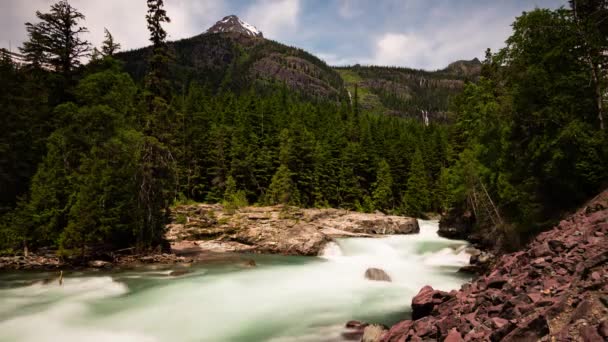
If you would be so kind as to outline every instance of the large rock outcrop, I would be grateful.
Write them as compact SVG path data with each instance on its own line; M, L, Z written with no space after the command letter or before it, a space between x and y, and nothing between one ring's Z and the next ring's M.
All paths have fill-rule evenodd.
M439 341L608 341L608 190L591 201L582 209L552 229L539 235L524 250L502 256L491 270L471 283L463 285L460 290L446 293L425 286L413 300L413 315L416 320L406 320L395 325L378 340L387 342L432 340Z
M173 212L173 222L168 227L167 238L171 243L174 251L179 251L179 254L194 254L208 252L250 252L295 255L318 255L331 239L343 237L371 237L392 234L411 234L420 232L417 219L406 217L385 215L381 213L368 214L336 209L304 209L280 206L266 207L248 207L237 210L228 210L219 205L198 204L176 207Z

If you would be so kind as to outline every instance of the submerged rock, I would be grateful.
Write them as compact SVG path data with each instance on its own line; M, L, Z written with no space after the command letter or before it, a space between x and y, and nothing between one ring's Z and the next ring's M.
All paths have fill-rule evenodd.
M251 259L250 259L246 261L242 264L245 267L249 268L253 268L257 267L257 265L255 261Z
M178 270L170 271L169 276L176 277L185 275L191 273L191 271L186 269L182 269Z
M376 268L369 268L365 271L364 275L366 279L376 281L382 281L391 282L392 280L391 278L384 270Z

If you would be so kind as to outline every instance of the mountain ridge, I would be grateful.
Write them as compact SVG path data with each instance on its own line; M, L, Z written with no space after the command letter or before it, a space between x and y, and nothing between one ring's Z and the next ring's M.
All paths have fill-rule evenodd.
M211 34L232 32L239 33L252 37L264 38L263 33L254 26L242 20L236 15L228 15L223 18L211 27L204 33Z
M360 109L366 112L411 118L427 122L449 122L448 104L451 97L461 91L466 80L476 80L482 67L478 59L454 61L442 70L430 71L382 66L362 66L332 67L318 57L299 48L290 46L268 39L254 26L243 21L237 15L227 15L199 35L167 43L175 57L171 67L175 85L180 86L196 81L218 91L222 89L245 90L251 87L268 89L285 86L305 97L335 101L349 101L348 92L353 96L356 84L360 93ZM117 57L125 62L126 69L135 80L142 80L146 73L148 57L152 52L150 47L119 53Z

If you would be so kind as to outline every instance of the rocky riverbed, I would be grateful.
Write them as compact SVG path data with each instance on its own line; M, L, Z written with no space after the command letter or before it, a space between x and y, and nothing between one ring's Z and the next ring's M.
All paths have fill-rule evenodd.
M412 320L405 320L379 334L377 326L358 325L358 329L365 334L362 340L370 342L381 341L389 342L404 341L538 341L608 341L608 190L591 201L579 211L549 231L541 234L522 251L502 256L489 271L472 282L463 286L459 291L444 292L435 290L429 286L422 288L412 302Z

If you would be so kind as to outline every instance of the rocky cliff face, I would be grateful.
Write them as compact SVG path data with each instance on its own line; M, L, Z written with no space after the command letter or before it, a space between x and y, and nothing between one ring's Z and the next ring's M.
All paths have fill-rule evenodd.
M576 213L551 230L541 234L524 250L502 256L490 271L459 290L448 293L426 287L412 300L413 319L400 322L376 340L389 342L430 340L447 341L608 341L608 190L597 197Z
M354 95L355 87L358 86L359 104L362 109L372 112L418 119L426 123L431 122L450 122L450 116L448 112L449 98L462 91L467 80L473 81L477 79L481 72L481 64L479 60L475 59L470 61L459 61L452 63L445 69L436 71L428 71L405 68L372 66L357 66L336 68L343 78L349 91Z

